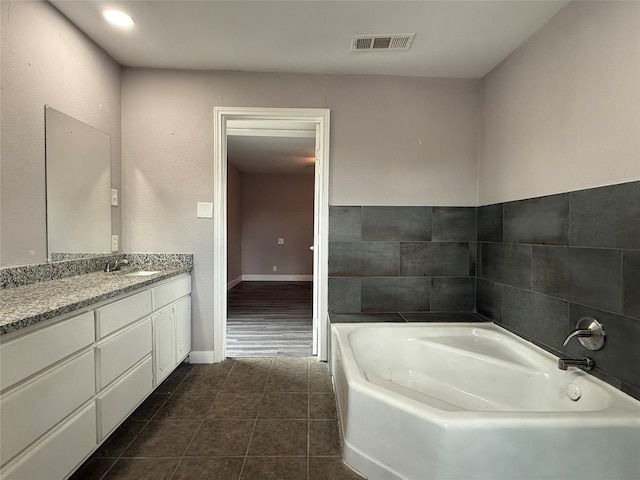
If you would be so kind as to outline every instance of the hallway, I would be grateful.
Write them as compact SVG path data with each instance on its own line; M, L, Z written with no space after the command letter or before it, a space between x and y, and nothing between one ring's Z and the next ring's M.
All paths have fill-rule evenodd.
M264 282L242 282L228 292L227 330L226 357L304 357L312 355L312 319L313 295L312 282Z

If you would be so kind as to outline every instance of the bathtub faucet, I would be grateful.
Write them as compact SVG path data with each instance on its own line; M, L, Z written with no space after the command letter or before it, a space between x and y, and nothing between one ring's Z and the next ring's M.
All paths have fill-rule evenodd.
M594 318L590 317L582 317L577 323L575 329L570 332L563 342L563 346L567 346L571 339L578 338L582 346L590 350L596 350L600 349L604 346L604 342L606 335L603 325Z
M595 366L595 362L590 358L586 357L582 359L564 359L562 358L558 359L558 368L566 371L569 366L572 366L580 368L584 370L591 370Z
M593 336L593 332L591 330L587 329L573 329L575 330L571 331L564 341L562 346L566 346L569 342L569 341L575 337L583 337L581 338L589 337Z

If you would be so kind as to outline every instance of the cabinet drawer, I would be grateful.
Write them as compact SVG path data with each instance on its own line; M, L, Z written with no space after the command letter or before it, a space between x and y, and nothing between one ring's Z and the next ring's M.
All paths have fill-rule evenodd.
M152 288L153 300L153 309L156 310L190 293L191 291L191 279L190 275L185 275L175 280L156 287Z
M101 428L101 439L106 437L136 406L152 389L152 376L153 376L151 355L145 360L132 370L99 395L97 400L99 415L99 421Z
M51 370L0 399L0 445L0 458L2 464L33 442L44 433L63 419L95 394L95 379L94 352L91 350Z
M71 470L75 468L97 445L96 438L96 411L94 402L91 402L88 406L72 417L31 449L0 475L3 480L48 480L65 478Z
M122 299L100 308L96 309L97 337L99 339L151 313L151 292L147 290L140 293Z
M5 343L0 344L0 391L28 377L91 344L94 340L94 317L93 312L88 312L14 338Z
M145 356L151 352L152 346L152 332L151 319L150 317L145 320L111 338L97 348L98 354L98 369L97 388L98 392L135 364Z

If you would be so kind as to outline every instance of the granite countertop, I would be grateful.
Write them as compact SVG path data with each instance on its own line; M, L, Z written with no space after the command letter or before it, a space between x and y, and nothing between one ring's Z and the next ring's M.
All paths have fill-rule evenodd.
M125 273L141 269L140 266L124 267L119 271L107 273L101 271L78 275L0 290L0 336L5 334L84 307L127 293L132 292L143 287L182 273L191 272L191 266L160 268L152 268L159 273L146 276L125 276Z

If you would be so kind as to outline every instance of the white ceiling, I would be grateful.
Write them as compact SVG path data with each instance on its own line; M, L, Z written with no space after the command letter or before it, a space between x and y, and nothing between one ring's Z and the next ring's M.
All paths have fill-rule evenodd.
M291 1L139 0L49 0L52 4L124 66L158 68L313 73L362 74L480 78L492 69L568 2L535 0L407 1L392 0L382 1L317 1L295 0ZM390 34L394 33L417 33L412 48L406 52L350 52L351 36L358 34ZM123 31L106 24L99 13L108 7L122 9L134 17L136 23L134 29Z
M376 1L361 0L339 1L319 0L262 1L172 0L48 0L123 66L156 68L338 74L370 74L470 78L482 78L564 6L568 1L535 0L405 1L398 0ZM314 173L307 165L313 156L313 137L248 136L228 136L228 157L244 172ZM351 36L356 35L417 33L410 51L383 52L351 52ZM102 19L101 12L107 8L119 8L133 16L136 22L133 29L123 30L110 26Z

